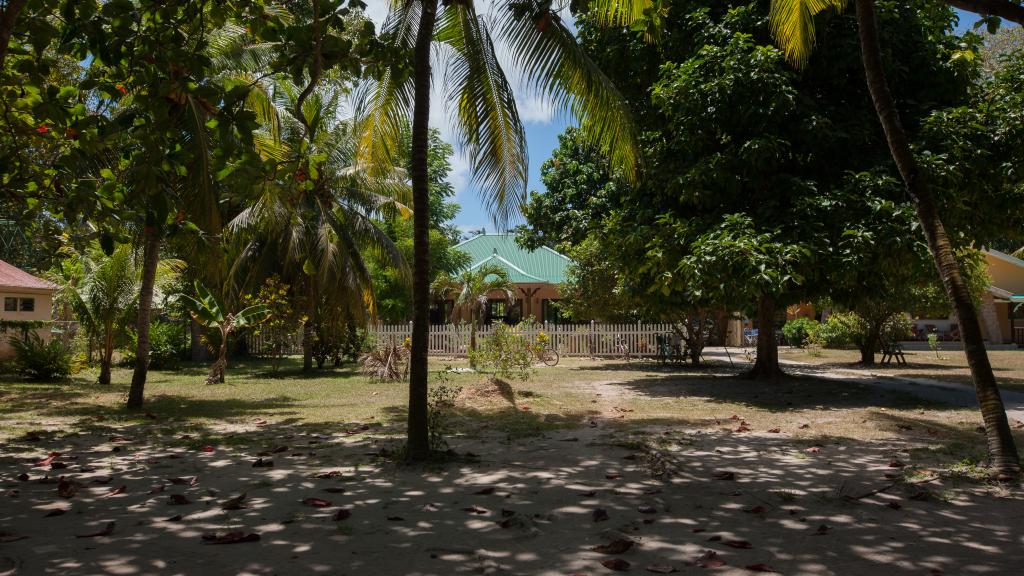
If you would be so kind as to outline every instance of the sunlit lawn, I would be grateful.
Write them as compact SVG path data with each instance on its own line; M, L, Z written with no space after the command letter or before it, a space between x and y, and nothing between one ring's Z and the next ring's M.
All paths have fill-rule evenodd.
M774 431L811 441L822 437L856 440L898 439L918 442L957 454L982 455L983 443L975 428L981 423L976 411L931 404L901 393L881 390L865 384L796 377L775 384L741 380L724 364L700 368L662 367L652 363L565 359L558 367L536 369L526 382L511 381L512 395L477 393L462 396L455 411L453 435L473 436L485 431L523 438L553 429L590 425L594 421L630 428L657 425L694 429L735 430L742 418L753 433ZM231 363L225 385L204 385L205 365L186 364L175 370L150 372L145 411L126 413L121 406L132 374L128 369L116 369L111 386L96 385L93 372L80 373L64 384L35 384L18 382L12 374L0 378L0 436L11 437L33 429L68 430L151 422L166 435L191 430L251 429L254 423L266 421L330 430L368 424L380 433L400 435L406 415L407 387L405 383L380 383L362 376L353 364L301 374L298 358L290 358L276 374L265 361L239 361ZM453 386L478 389L485 377L471 373L450 373L443 379ZM465 367L464 361L432 360L432 387L443 381L435 374L446 366ZM829 353L820 359L844 360L850 355Z
M894 363L887 365L877 364L870 369L887 374L917 378L927 378L971 385L970 374L964 352L960 350L944 350L940 349L937 354L930 350L905 350L907 365L899 366ZM1000 386L1013 390L1024 390L1024 350L989 350L988 355ZM780 350L780 358L820 365L829 365L847 368L861 368L857 363L861 360L857 350L820 350L810 351L806 349L784 348ZM876 363L882 356L876 355Z

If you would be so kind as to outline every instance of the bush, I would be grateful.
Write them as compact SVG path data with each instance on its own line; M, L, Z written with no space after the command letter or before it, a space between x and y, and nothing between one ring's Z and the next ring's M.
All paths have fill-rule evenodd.
M818 324L816 328L810 335L811 342L824 348L844 348L854 343L860 335L867 332L866 322L854 312L844 312L831 314L826 322Z
M70 350L58 339L44 340L34 330L26 333L24 338L15 338L10 341L16 353L14 368L17 373L30 380L45 381L65 378L72 373L72 360Z
M475 352L470 352L471 358L479 371L491 373L493 378L527 380L533 360L532 349L525 338L503 323L498 323L493 326L492 333L482 340Z
M189 344L187 335L182 324L156 319L150 325L150 356L149 367L153 369L160 369L173 368L183 356ZM127 345L123 359L124 364L134 365L137 347L137 333L130 329L127 333Z
M789 321L783 326L782 331L785 336L787 343L791 346L802 348L808 344L812 333L817 329L819 323L812 319L808 318L798 318Z
M905 314L896 314L884 322L880 334L880 341L886 343L893 343L910 338L913 333L913 323Z

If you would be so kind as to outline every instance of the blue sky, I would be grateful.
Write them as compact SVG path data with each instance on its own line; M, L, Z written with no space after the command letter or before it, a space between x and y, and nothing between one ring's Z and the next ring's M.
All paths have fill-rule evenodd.
M557 146L557 137L573 119L553 109L528 89L516 71L506 66L506 72L515 90L520 114L523 119L527 137L529 160L529 178L528 189L544 191L540 180L540 166ZM457 151L451 181L456 191L456 200L462 208L455 221L464 231L485 227L489 233L497 230L479 199L472 185L466 160ZM453 142L442 96L436 93L432 96L431 125L440 130L448 141ZM366 12L379 26L386 15L388 0L364 0L368 6ZM961 13L960 30L967 30L977 19L976 15L957 11ZM486 14L494 4L494 0L476 0L479 13ZM497 49L499 57L503 57L503 48L499 45ZM563 13L563 18L570 19L569 13ZM435 63L435 75L439 66Z

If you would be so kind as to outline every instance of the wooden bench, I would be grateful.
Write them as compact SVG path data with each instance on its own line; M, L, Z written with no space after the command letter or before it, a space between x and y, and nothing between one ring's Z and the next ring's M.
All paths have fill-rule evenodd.
M891 364L894 359L899 365L904 365L907 363L905 357L902 347L898 342L894 343L883 343L881 344L882 354L881 363L886 365Z

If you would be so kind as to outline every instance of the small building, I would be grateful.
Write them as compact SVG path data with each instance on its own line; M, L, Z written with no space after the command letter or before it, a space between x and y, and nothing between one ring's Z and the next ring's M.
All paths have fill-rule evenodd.
M10 358L14 352L9 342L11 337L22 337L27 330L33 330L45 339L50 339L51 329L53 295L58 288L56 284L30 274L0 259L0 300L2 304L0 311L0 358Z
M987 271L991 284L982 295L978 315L984 339L991 344L1003 344L1015 342L1024 346L1024 314L1015 313L1016 306L1024 302L1024 261L1015 257L996 250L986 249L984 253ZM915 329L920 339L933 332L944 340L959 340L959 324L955 314L945 318L914 319Z
M510 279L516 286L516 296L514 301L508 301L503 293L497 292L489 295L483 323L488 323L498 320L508 323L515 323L531 316L538 322L561 322L561 317L557 305L559 298L558 285L565 280L567 266L571 262L569 258L547 247L542 247L532 251L519 246L513 234L480 234L458 244L456 248L468 254L471 258L470 271L486 264L498 265L506 270ZM452 318L454 302L450 299L445 302L445 309L435 308L431 319L433 323L444 323Z

